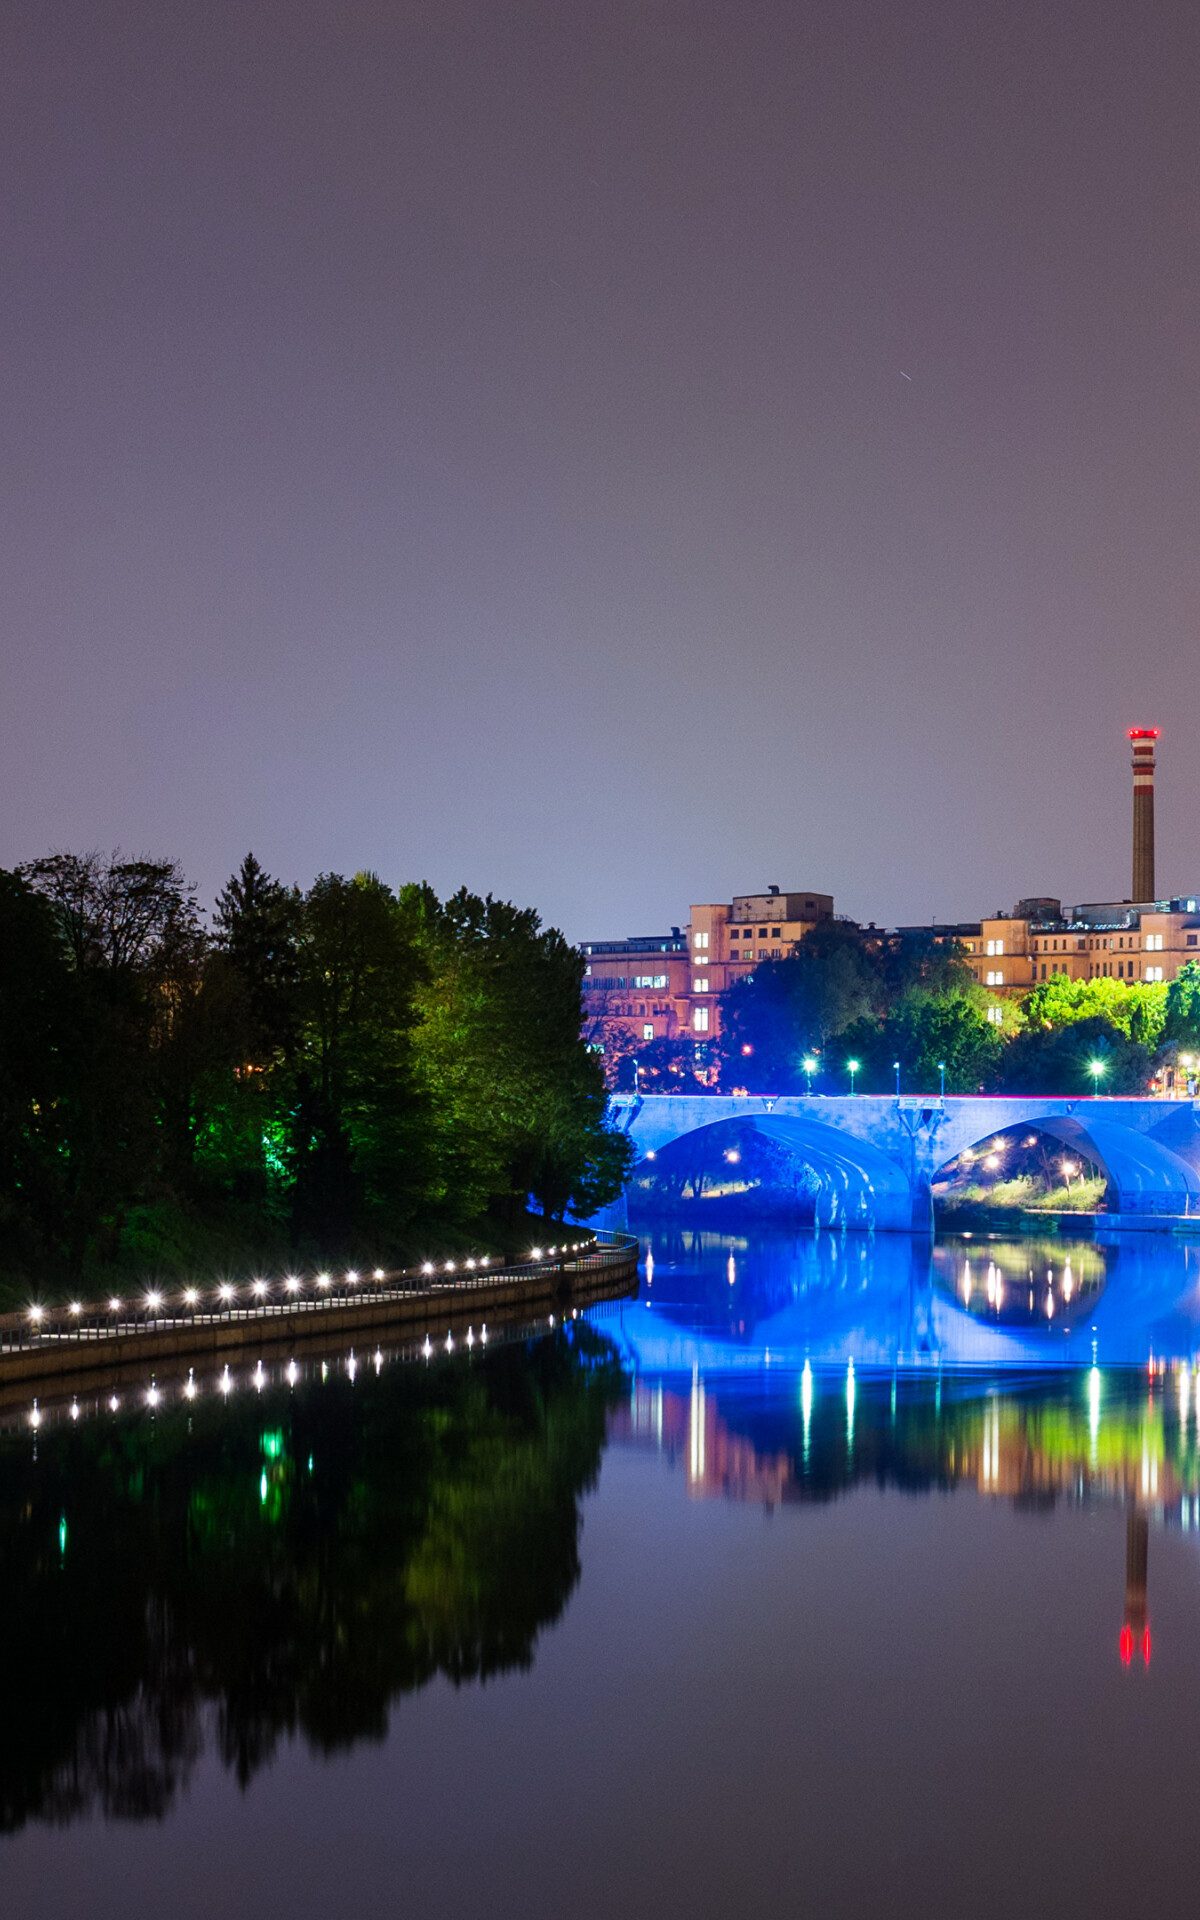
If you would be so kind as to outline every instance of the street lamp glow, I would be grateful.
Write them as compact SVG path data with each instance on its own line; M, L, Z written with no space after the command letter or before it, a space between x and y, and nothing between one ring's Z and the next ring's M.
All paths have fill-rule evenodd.
M252 1290L256 1297L262 1298L266 1291L266 1284L263 1280L259 1279L253 1282L252 1286Z
M82 1307L81 1303L77 1301L70 1302L69 1310L72 1316L78 1316L82 1311Z
M43 1316L44 1309L39 1305L30 1306L29 1313L29 1317L35 1324L40 1322Z
M861 1064L858 1059L851 1059L846 1063L850 1078L850 1090L852 1096L855 1092L855 1080Z
M218 1289L219 1296L221 1300L227 1303L233 1298L234 1290L232 1286L228 1283L223 1283Z
M817 1069L817 1060L811 1055L806 1055L802 1062L802 1069L806 1078L806 1092L811 1096L812 1078Z
M187 1304L193 1307L197 1304L198 1298L198 1291L194 1288L189 1288L185 1290L184 1298Z
M108 1304L109 1310L113 1313L119 1312L121 1307L121 1302L119 1298L114 1297L109 1300Z
M150 1292L146 1298L146 1307L152 1312L157 1312L162 1305L162 1295L157 1292Z
M1088 1072L1092 1075L1094 1092L1101 1078L1106 1071L1106 1065L1104 1061L1093 1060L1089 1064Z

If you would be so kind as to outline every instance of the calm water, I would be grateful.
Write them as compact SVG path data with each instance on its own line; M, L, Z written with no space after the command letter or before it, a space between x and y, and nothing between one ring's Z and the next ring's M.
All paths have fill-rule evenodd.
M647 1237L651 1266L640 1298L527 1340L413 1364L366 1356L160 1388L11 1418L0 1436L0 1608L5 1656L0 1733L0 1912L21 1916L543 1916L1140 1915L1164 1905L1190 1910L1200 1878L1194 1808L1200 1760L1200 1499L1195 1366L1200 1344L1200 1261L1187 1245L1143 1237L1105 1246L972 1240L923 1249L905 1240L733 1239L671 1231Z

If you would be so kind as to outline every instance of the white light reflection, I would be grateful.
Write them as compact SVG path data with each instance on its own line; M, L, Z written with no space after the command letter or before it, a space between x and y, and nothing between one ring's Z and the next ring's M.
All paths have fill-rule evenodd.
M848 1361L846 1383L847 1439L848 1450L852 1453L854 1444L854 1422L856 1391L856 1385L853 1358Z
M184 1394L186 1399L190 1401L195 1399L197 1391L193 1370L189 1370L189 1375L184 1387Z
M1098 1460L1098 1440L1101 1412L1101 1376L1098 1367L1093 1364L1089 1376L1089 1414L1090 1460L1091 1467L1095 1470Z
M286 1371L286 1376L289 1386L294 1387L297 1383L299 1376L297 1364L293 1358L288 1364Z
M689 1480L692 1485L704 1482L706 1466L706 1407L704 1383L698 1369L694 1367L689 1413Z
M803 1457L806 1468L809 1460L811 1418L813 1399L813 1377L810 1362L806 1357L801 1378L801 1405L803 1428Z

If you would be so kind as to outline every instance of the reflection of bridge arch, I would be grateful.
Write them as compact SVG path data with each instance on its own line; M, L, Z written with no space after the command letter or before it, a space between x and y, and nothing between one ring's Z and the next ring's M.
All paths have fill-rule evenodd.
M922 1101L869 1096L853 1097L615 1096L613 1117L632 1142L640 1162L686 1136L734 1119L780 1141L815 1170L821 1190L817 1219L822 1223L866 1228L930 1230L930 1185L938 1170L982 1140L1011 1127L1037 1127L1099 1164L1107 1175L1116 1211L1128 1215L1200 1213L1200 1133L1193 1104L1134 1099L958 1098Z

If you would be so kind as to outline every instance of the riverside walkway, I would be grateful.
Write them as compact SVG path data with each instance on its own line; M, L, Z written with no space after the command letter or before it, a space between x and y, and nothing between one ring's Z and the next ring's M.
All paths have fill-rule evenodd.
M533 1312L555 1303L580 1306L637 1288L637 1241L627 1234L591 1230L568 1243L533 1249L526 1262L501 1262L488 1256L397 1271L346 1272L178 1289L145 1289L96 1303L34 1304L22 1312L0 1316L0 1387L145 1363L196 1360L367 1333L448 1331L463 1323L486 1324L486 1315Z

